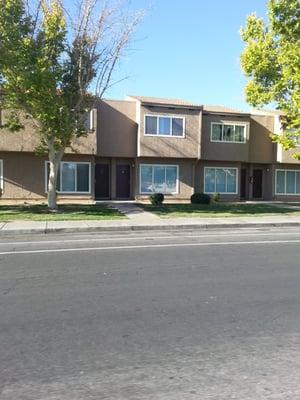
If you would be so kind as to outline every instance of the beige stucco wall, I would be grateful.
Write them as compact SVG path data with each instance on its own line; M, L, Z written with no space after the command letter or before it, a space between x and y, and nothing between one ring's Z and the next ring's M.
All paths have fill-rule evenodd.
M281 163L283 164L287 163L289 164L300 165L300 161L294 158L293 159L293 154L296 153L300 153L300 146L297 146L294 148L286 151L281 148Z
M36 148L40 145L40 138L37 132L37 128L33 121L30 119L21 118L21 122L25 127L18 132L12 132L6 129L0 129L0 151L25 152L34 152ZM78 153L83 154L95 154L96 150L96 131L92 131L85 136L84 137L76 138L72 141L72 146L65 151L66 154ZM7 113L5 110L1 110L1 115L2 121L5 121L5 117ZM96 119L97 112L95 112L95 117Z
M4 189L3 192L2 199L37 199L46 198L45 187L45 165L46 157L37 157L34 153L0 152L0 158L3 162ZM76 199L83 198L93 198L94 184L93 186L94 179L93 156L73 155L67 155L62 159L65 161L82 161L91 162L91 193L86 195L82 194L78 195L59 195L58 198L72 198Z
M97 154L104 157L135 157L137 153L137 124L135 120L136 103L132 101L105 100L97 103L98 112L97 113L97 124L98 128L97 133Z
M200 109L172 108L142 105L141 104L140 112L139 141L139 147L138 156L145 157L150 157L187 158L198 158L200 146L200 135L201 113ZM150 136L144 134L145 130L145 115L155 115L178 116L185 118L185 137L183 138L172 137Z
M276 159L276 144L272 142L270 136L274 131L274 116L251 115L250 130L249 153L249 162L256 163L273 163Z
M136 160L136 170L135 168L136 176L135 197L138 199L146 199L150 197L147 195L142 195L139 193L140 183L140 164L149 164L172 165L178 165L179 169L179 177L178 194L170 195L165 195L165 199L190 199L190 197L193 193L194 171L195 162L192 160L180 159L168 158L164 159L158 158L140 158Z
M206 160L213 160L236 161L242 161L247 162L249 157L249 145L250 121L249 117L242 116L228 115L223 115L209 114L203 113L202 132L201 159ZM223 123L221 122L232 123L244 123L246 126L246 143L237 143L215 142L211 142L211 126L212 122Z

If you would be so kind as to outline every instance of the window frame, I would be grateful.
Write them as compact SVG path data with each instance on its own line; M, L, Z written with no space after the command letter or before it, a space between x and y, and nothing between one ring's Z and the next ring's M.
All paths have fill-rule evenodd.
M168 193L164 191L165 192L160 192L166 195L174 195L179 194L179 165L173 164L140 164L139 167L139 194L144 195L151 195L157 193L159 193L154 191L150 192L142 192L141 188L142 184L141 176L142 172L142 168L143 166L148 167L152 167L152 187L153 185L153 179L154 175L153 171L153 167L164 167L165 169L165 179L166 177L166 168L169 167L176 167L176 190L177 191Z
M3 164L3 159L0 159L0 191L1 189L3 194L4 188L4 177L3 166L4 162Z
M62 194L91 194L91 162L71 161L61 161L59 166L60 170L60 190L62 186L62 167L60 167L64 164L76 164L75 183L75 189L77 189L77 165L80 164L84 164L89 166L89 177L88 179L89 191L65 191L57 190L57 193ZM48 187L47 172L48 164L50 164L50 162L49 161L45 161L45 193L48 193Z
M294 141L295 147L300 147L300 136L293 136L292 139Z
M144 135L146 136L155 137L159 137L176 138L181 139L185 138L186 123L186 119L185 116L179 115L158 114L145 114L144 117ZM170 120L170 135L165 135L159 134L159 118L169 118ZM148 117L154 117L157 119L156 126L156 134L150 134L146 133L146 118ZM175 119L180 119L182 120L183 128L183 132L181 136L173 135L173 125L172 120Z
M233 144L231 143L238 144L246 144L247 140L247 125L246 123L234 122L229 121L223 122L217 122L213 121L215 122L211 122L210 137L210 141L216 143L226 143ZM224 140L224 126L226 125L230 125L234 126L234 130L236 126L243 126L244 128L244 140L242 141L232 141ZM222 127L222 140L214 140L213 137L213 126L216 125L221 125Z
M238 185L239 181L239 168L235 167L224 167L206 166L208 167L204 167L203 184L203 193L209 194L218 193L225 195L236 195L239 193L239 189ZM216 190L214 191L205 191L205 173L207 169L221 170L232 169L236 171L236 183L235 181L236 191L234 192L217 192ZM224 176L226 176L225 187L227 187L227 174ZM214 185L215 189L216 189L216 177Z
M295 172L295 189L296 191L296 187L297 171L300 175L300 169L275 169L275 195L278 196L300 196L300 193L288 193L286 192L287 184L287 172ZM277 176L277 172L284 172L285 174L284 189L284 193L277 192L277 180L278 180Z

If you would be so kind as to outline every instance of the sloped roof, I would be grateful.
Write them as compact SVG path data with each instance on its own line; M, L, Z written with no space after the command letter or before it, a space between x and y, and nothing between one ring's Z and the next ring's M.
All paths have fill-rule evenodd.
M168 106L187 107L190 108L202 108L202 105L192 103L192 102L186 100L178 99L156 98L158 97L137 96L131 95L126 98L130 98L138 100L142 103L147 104L159 105Z
M241 111L241 110L231 108L220 105L203 105L203 111L217 113L223 113L240 114L244 114L249 115L249 113Z
M149 104L167 106L191 108L196 108L203 109L203 111L217 113L245 114L248 115L250 114L239 110L219 105L204 105L196 104L187 100L170 98L163 98L143 96L129 95L131 96L127 96L127 99L134 99L139 101L144 104Z
M276 110L264 109L260 109L255 108L251 109L251 114L254 115L276 115L281 116L285 115L285 112L281 110Z

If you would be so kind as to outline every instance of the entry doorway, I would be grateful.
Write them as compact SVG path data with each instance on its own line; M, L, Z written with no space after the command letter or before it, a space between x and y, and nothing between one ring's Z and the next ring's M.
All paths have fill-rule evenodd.
M96 164L95 167L95 198L98 199L109 199L110 197L110 165L108 164Z
M127 165L117 165L116 168L116 197L119 199L129 199L130 197L130 165L125 164Z
M252 197L255 199L262 199L262 192L263 174L263 170L261 169L254 169L253 172L253 192Z
M243 200L247 199L246 198L246 183L247 185L246 176L246 169L244 168L241 169L240 182L240 198Z

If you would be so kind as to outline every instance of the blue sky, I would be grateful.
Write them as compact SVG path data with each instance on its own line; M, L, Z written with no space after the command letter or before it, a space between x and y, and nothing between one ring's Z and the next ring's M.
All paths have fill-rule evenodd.
M220 104L243 109L249 109L244 98L243 89L246 81L241 71L239 57L244 45L239 36L239 29L244 24L246 16L254 11L259 15L265 16L266 10L266 1L262 0L185 0L150 0L132 0L132 7L148 9L147 14L135 35L132 49L122 61L114 78L119 79L125 76L129 78L110 89L104 97L117 98L122 98L127 94L135 94L152 96L181 98L202 104Z
M246 81L241 71L239 57L244 45L239 36L239 29L245 22L246 16L254 11L261 16L266 16L266 0L260 0L149 0L131 0L132 7L139 9L148 9L147 14L136 32L132 46L132 50L123 58L114 79L120 79L125 76L129 78L110 89L104 97L115 98L122 98L127 94L136 94L149 96L182 98L201 104L220 104L247 110L249 106L245 102L243 90Z

